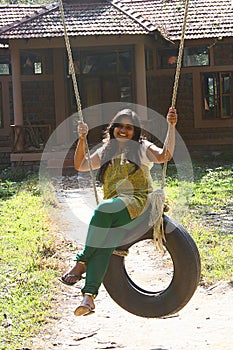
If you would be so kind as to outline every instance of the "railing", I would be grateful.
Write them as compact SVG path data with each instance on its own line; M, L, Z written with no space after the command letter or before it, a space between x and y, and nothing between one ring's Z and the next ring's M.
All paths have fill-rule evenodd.
M40 152L43 150L46 143L48 139L51 134L51 126L48 124L42 124L38 125L11 125L12 131L12 153L25 152Z

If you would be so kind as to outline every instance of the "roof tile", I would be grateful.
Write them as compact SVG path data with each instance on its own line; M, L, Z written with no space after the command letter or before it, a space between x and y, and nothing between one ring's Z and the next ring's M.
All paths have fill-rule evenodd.
M85 35L137 34L147 34L148 30L129 16L121 11L110 3L105 1L100 3L88 4L76 4L68 5L64 4L64 8L67 31L70 36ZM21 22L15 23L16 25L9 26L8 29L4 28L0 29L0 38L12 39L21 38L50 37L59 37L63 35L63 29L60 11L58 7L54 7L52 11L47 11L42 8L40 12L29 21L28 19L22 18ZM29 11L31 16L35 14Z
M187 22L185 36L186 39L191 39L219 37L228 37L233 36L233 9L232 0L189 0L189 5ZM172 40L176 40L180 39L183 22L184 8L184 0L121 0L124 4L133 5L134 9L140 12L145 18L149 18L152 23L157 26L162 33Z
M173 40L180 40L183 20L184 4L184 0L103 0L88 2L80 0L71 4L64 4L67 30L70 36L89 35L104 35L149 34L157 29L168 39ZM38 38L49 37L61 37L63 34L63 28L58 4L46 5L48 6L30 5L0 5L0 39ZM228 37L233 36L233 11L232 0L189 0L189 7L185 38L188 39L209 38Z

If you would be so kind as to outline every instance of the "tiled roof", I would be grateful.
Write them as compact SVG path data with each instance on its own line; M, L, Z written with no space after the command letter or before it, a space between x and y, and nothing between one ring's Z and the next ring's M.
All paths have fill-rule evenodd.
M64 8L66 25L69 36L102 35L148 34L148 29L137 20L122 12L118 7L113 5L108 1L100 1L99 3L67 4L64 3ZM50 11L46 8L41 8L37 14L33 13L30 13L31 19L22 17L21 22L13 23L7 27L0 29L0 38L11 39L24 38L59 37L63 36L63 29L59 7L56 5L50 5ZM10 7L5 7L5 14L9 13L6 9Z
M7 33L8 37L11 35L11 31L18 30L25 24L28 23L28 24L34 19L39 17L43 14L47 13L53 10L58 7L57 3L56 5L40 6L30 5L0 5L0 33L2 34Z
M173 40L180 39L183 19L184 7L184 0L96 0L92 2L91 0L78 0L68 4L64 3L66 24L69 36L108 35L148 34L158 29L164 37ZM18 5L0 5L0 39L40 38L63 37L63 28L58 4L46 5L48 6ZM233 11L232 0L189 0L189 8L185 39L213 38L226 37L233 36Z
M31 6L25 5L0 5L0 28L11 24L18 21L19 22L23 18L27 16L30 16L37 13L37 12L42 10L43 6L39 5L29 5Z
M186 39L215 38L233 36L233 0L189 0L188 15L185 36ZM163 35L172 40L180 39L183 21L184 9L185 0L121 0L125 5L133 7L135 11L140 12L142 16L149 20L158 27Z

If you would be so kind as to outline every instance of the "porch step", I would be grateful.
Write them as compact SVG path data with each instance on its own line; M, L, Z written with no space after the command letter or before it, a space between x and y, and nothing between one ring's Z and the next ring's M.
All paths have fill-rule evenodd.
M65 155L61 152L62 153L54 153L50 154L50 157L52 156L52 158L47 158L47 162L46 166L50 174L56 174L61 171L58 169L61 169L62 175L71 175L75 173L76 173L76 171L74 167L74 153L71 151Z
M47 168L51 169L60 168L74 168L74 161L71 159L64 160L62 159L51 159L49 160L48 160L47 164Z
M74 168L74 152L70 151L68 152L51 152L43 154L40 152L15 153L10 153L10 162L16 166L29 167L33 168L38 169L40 168L41 158L43 159L43 163L46 168L52 173L57 174L59 169L61 169L63 175L68 174L76 172Z

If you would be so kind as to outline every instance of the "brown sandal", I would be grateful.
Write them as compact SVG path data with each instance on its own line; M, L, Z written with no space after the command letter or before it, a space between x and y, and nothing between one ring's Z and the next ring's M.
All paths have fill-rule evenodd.
M73 286L75 284L83 278L82 275L78 274L70 274L68 273L66 274L60 278L59 277L59 281L69 286ZM68 278L70 277L74 277L77 279L73 282L70 282L66 281L67 276Z
M76 316L86 316L94 313L94 308L88 301L88 299L87 301L84 294L84 298L80 305L75 309L74 314ZM94 299L92 295L90 295L93 299Z
M75 284L83 278L85 278L81 275L86 272L85 262L78 261L74 267L70 270L70 272L66 273L66 274L59 278L59 281L69 286L73 286ZM72 281L67 281L67 277L69 279L71 276ZM77 271L81 273L77 273L79 274L72 273L74 270L74 272ZM81 265L82 266L78 268L77 265Z

